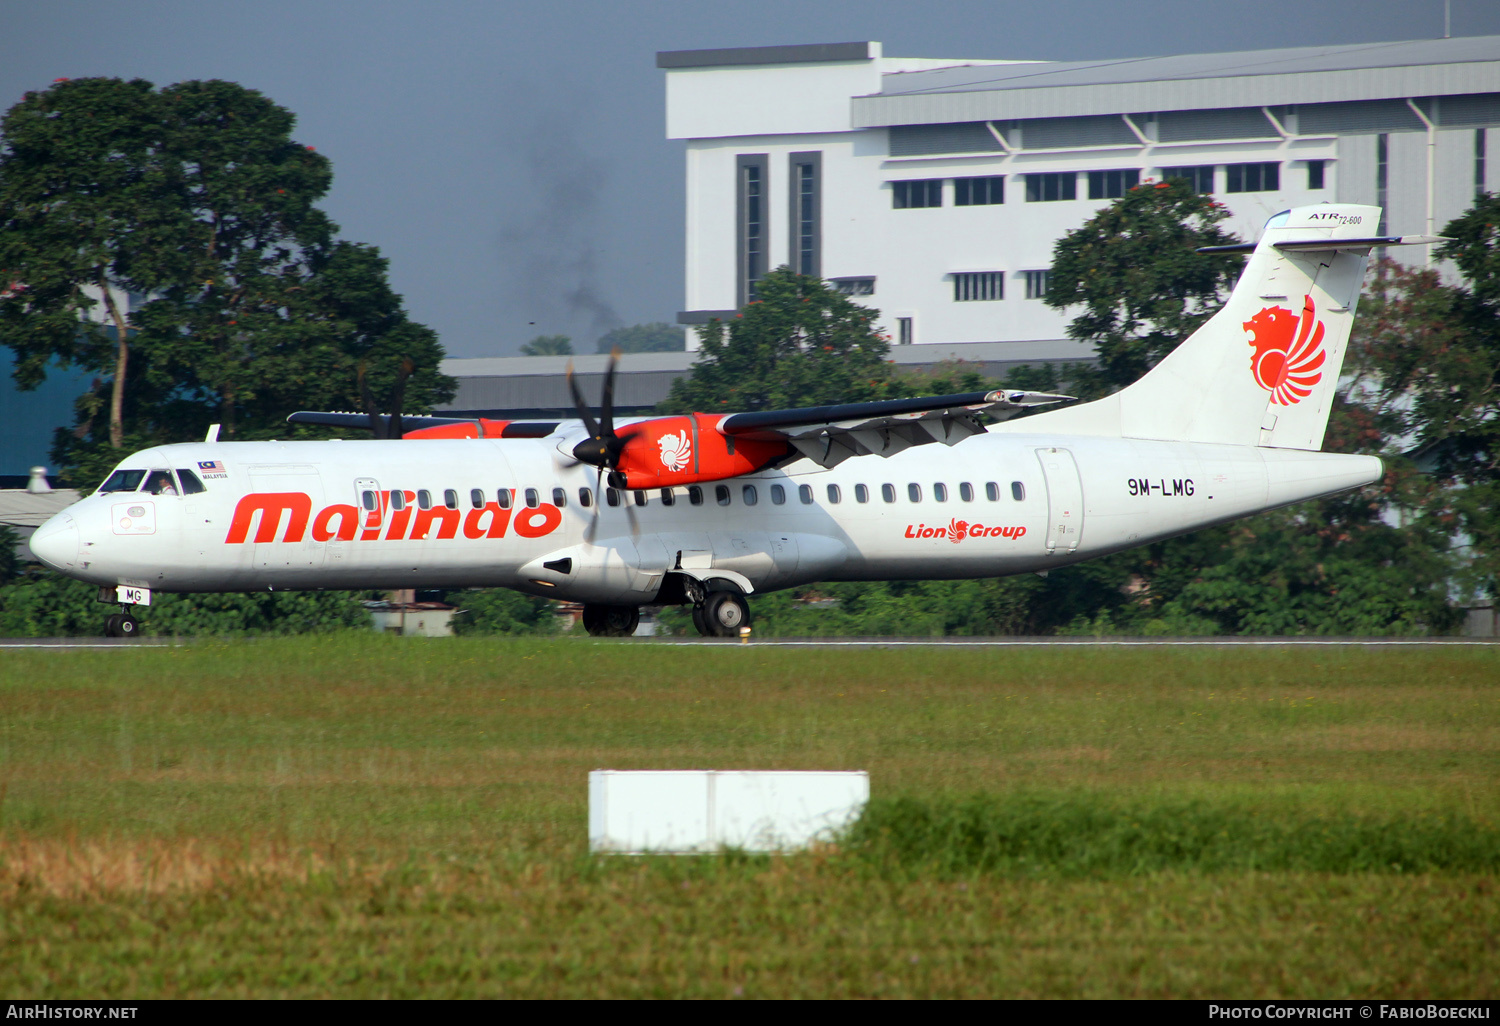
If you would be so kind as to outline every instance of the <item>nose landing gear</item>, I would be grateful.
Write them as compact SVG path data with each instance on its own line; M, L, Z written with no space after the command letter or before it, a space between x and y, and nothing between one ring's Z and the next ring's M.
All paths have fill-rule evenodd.
M105 633L107 637L130 638L138 636L140 626L139 622L127 609L119 613L112 614L106 618Z

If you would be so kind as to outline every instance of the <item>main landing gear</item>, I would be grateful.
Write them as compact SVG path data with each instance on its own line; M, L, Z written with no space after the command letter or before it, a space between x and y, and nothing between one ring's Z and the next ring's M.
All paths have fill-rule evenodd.
M586 630L591 636L614 637L629 637L633 635L640 622L639 607L592 604L584 604L582 621Z
M692 621L699 634L708 637L740 637L741 629L750 626L751 616L747 599L742 591L731 582L723 579L715 579L703 584L692 582L695 586L687 588L687 594L692 603Z

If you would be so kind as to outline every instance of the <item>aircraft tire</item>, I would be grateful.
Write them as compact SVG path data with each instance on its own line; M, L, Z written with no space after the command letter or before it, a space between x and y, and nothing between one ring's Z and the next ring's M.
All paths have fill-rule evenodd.
M706 598L701 616L710 636L725 637L739 637L741 627L749 626L751 617L747 599L737 591L717 590L710 593Z
M127 613L116 613L107 617L105 627L105 636L123 638L132 638L139 635L139 620Z
M638 607L595 604L585 604L582 619L586 631L592 636L605 637L631 637L639 624L640 615Z
M700 604L694 604L691 612L692 622L695 628L701 636L713 636L711 631L707 623L703 617L704 607Z

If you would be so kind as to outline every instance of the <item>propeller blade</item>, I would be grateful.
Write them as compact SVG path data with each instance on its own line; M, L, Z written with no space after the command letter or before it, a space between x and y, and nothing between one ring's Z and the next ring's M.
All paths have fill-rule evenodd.
M402 412L405 387L408 379L416 369L414 362L408 357L403 357L399 370L392 404L393 408L392 413L388 426L388 438L400 439L403 435L402 424Z
M584 532L585 541L592 544L597 532L600 515L600 507L604 500L604 496L601 487L604 470L601 464L596 473L596 483L593 493L593 515Z
M362 360L358 366L357 377L357 385L367 414L370 420L372 435L373 439L381 439L385 437L384 426L378 413L374 398L367 381L367 362Z
M566 374L567 382L579 416L592 439L599 439L600 433L599 425L595 420L577 385L571 358L567 363Z
M614 436L613 415L613 402L615 378L621 350L616 346L611 352L604 379L601 400L601 416L603 433L607 436Z

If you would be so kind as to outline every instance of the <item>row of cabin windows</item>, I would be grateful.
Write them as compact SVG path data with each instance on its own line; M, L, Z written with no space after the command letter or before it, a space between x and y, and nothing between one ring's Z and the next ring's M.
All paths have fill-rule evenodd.
M720 506L730 506L733 500L733 490L728 484L713 485L713 501ZM741 501L748 506L759 505L760 489L754 484L740 485ZM772 505L784 505L789 501L786 486L772 483L767 489ZM816 501L813 485L801 483L796 489L798 503L809 506ZM706 502L704 487L694 485L687 488L687 497L690 505L699 506ZM841 485L829 483L824 489L828 504L839 504L844 500ZM855 502L863 504L871 501L871 490L866 484L857 484L852 488ZM946 502L951 497L949 487L943 483L933 483L932 496L936 502ZM918 503L923 501L923 486L914 482L906 486L907 501ZM957 489L960 501L973 502L976 496L974 485L963 481ZM895 485L888 483L880 486L881 499L887 503L897 502L898 491ZM984 487L986 497L990 502L999 501L1001 494L1000 484L988 481ZM609 487L606 491L606 503L612 507L622 505L623 492ZM1025 501L1024 482L1014 481L1009 485L1014 501ZM675 504L676 496L672 488L659 489L661 503L669 506ZM636 506L647 506L648 494L646 490L635 490L630 493Z
M713 485L714 502L720 506L732 505L732 488L728 484ZM503 509L510 509L518 496L517 490L501 488L496 491L496 504ZM759 487L753 484L741 485L741 501L749 507L759 503ZM771 504L782 505L787 502L787 490L782 484L771 484L768 488ZM686 488L689 505L700 506L706 502L704 487L694 485ZM537 488L526 488L520 495L528 509L541 505L541 494ZM797 485L797 495L800 504L809 505L816 501L813 485ZM482 509L488 502L488 495L482 488L469 491L472 509ZM459 509L459 492L453 488L442 492L442 505L453 510ZM422 488L416 494L418 508L426 510L434 507L434 494ZM958 498L965 502L975 501L976 492L971 482L961 482L958 488ZM551 503L561 509L569 503L566 489L555 486L551 492ZM390 509L398 511L405 508L405 495L401 489L389 491ZM951 491L945 483L933 483L932 496L936 502L947 502ZM361 499L364 510L375 511L379 506L377 492L365 490ZM827 484L825 492L829 504L839 504L843 498L841 485ZM906 490L908 501L915 503L923 501L923 487L918 483L908 483ZM861 504L870 502L871 494L866 484L856 484L853 489L854 500ZM896 503L898 493L895 484L880 485L881 497L885 503ZM579 505L587 509L593 505L593 490L581 486L577 491ZM983 488L988 501L999 501L1001 492L998 482L987 482ZM606 488L605 496L608 506L617 507L622 503L622 490ZM1009 489L1014 501L1025 501L1025 488L1021 481L1012 481ZM630 494L635 505L644 507L648 502L648 491L634 489ZM662 505L675 505L676 493L672 488L659 489Z

